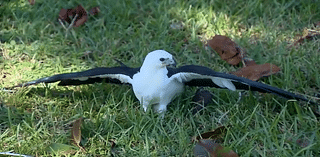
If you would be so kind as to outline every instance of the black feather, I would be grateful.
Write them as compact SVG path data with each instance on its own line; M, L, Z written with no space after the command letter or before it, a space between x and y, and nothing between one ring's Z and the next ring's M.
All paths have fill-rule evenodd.
M278 95L288 99L293 99L300 100L312 103L312 104L316 104L316 103L307 99L301 95L299 95L268 85L258 82L247 79L243 77L239 77L231 74L217 72L210 69L206 67L194 65L185 65L187 66L183 66L176 69L168 69L168 76L170 77L178 73L191 73L198 74L206 76L210 76L215 77L228 79L232 81L236 88L236 89L243 90L248 90L261 92L266 93L270 93ZM185 85L192 86L205 86L210 87L221 88L221 87L217 85L209 79L207 78L203 78L205 79L193 79L187 82L185 82Z
M103 82L121 84L120 80L119 80L112 78L104 78L96 77L92 78L90 77L97 76L107 74L121 74L129 76L131 78L133 78L133 75L138 72L141 68L132 68L124 66L119 67L105 68L101 67L92 69L81 72L79 72L60 74L54 75L49 77L41 78L37 80L32 81L20 84L13 87L11 88L18 87L24 87L37 84L40 83L51 83L60 81L59 86L75 85L88 84L92 84L97 82ZM82 78L86 78L87 76L87 79L80 79Z

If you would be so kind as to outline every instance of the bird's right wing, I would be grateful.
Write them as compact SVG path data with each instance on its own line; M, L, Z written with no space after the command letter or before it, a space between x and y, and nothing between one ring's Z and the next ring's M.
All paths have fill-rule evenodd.
M124 66L120 66L122 67L115 67L107 68L101 67L88 70L81 72L68 73L53 75L53 76L41 78L36 80L24 83L22 83L12 87L23 87L37 84L42 83L51 83L60 81L58 85L60 86L75 85L88 84L92 84L98 82L102 82L120 84L132 84L132 81L133 75L139 72L140 68L132 68Z
M168 78L177 80L189 86L203 86L219 88L226 88L230 90L235 91L236 89L257 91L265 93L270 93L278 95L284 97L288 99L295 99L309 102L313 104L317 104L316 103L304 97L305 96L295 94L269 85L254 81L241 77L236 76L231 74L217 72L210 69L206 67L193 65L188 65L175 69L168 69L169 73L168 74Z

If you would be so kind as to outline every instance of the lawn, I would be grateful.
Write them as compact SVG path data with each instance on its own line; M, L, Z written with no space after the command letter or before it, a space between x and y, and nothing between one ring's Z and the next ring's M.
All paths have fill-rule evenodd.
M9 152L37 156L73 155L86 156L192 156L195 143L191 142L192 137L222 126L229 126L221 144L229 148L241 156L320 156L320 123L307 103L284 99L276 95L246 92L240 101L238 101L238 92L205 88L214 94L213 103L209 105L201 112L194 115L190 111L197 105L190 101L198 88L187 87L184 93L169 105L164 119L160 120L155 112L145 113L134 95L130 86L101 83L90 85L62 87L52 84L43 84L22 88L16 88L13 92L3 88L55 74L81 71L96 67L106 67L119 66L116 59L131 67L139 67L148 52L159 49L163 49L173 54L179 66L187 64L203 65L220 72L236 71L239 67L230 65L205 44L215 35L227 35L247 52L249 57L255 60L258 64L271 63L281 68L281 72L258 81L292 92L310 96L320 93L320 43L317 39L306 41L296 46L291 46L305 29L315 29L313 24L320 21L320 2L313 0L298 1L290 0L278 0L270 1L250 0L246 1L208 0L201 1L195 0L184 1L170 0L157 1L139 0L132 1L126 0L94 0L89 2L85 0L57 1L36 0L33 6L26 0L2 0L0 6L0 152ZM96 15L89 15L87 20L83 25L66 30L58 21L60 8L75 8L80 4L87 10L99 6L101 11ZM82 118L81 130L82 134L80 145L84 147L85 151L80 150L70 142L72 125L78 118ZM75 147L73 152L57 152L48 148L55 144L63 144Z

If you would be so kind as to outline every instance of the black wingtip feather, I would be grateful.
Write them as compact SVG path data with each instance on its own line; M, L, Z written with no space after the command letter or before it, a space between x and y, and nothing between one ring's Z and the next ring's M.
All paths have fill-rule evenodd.
M59 75L54 75L50 77L46 77L42 78L32 81L24 83L22 83L12 87L10 88L22 87L26 87L31 85L35 85L41 83L51 83L56 82L61 80L61 78L63 78L65 74L57 74Z
M26 87L31 85L35 85L41 83L51 83L60 81L59 86L78 85L87 84L100 83L102 82L120 84L128 84L126 83L122 83L120 80L111 78L100 78L100 75L111 74L121 74L126 75L132 78L134 74L138 72L140 68L131 68L122 63L122 67L114 67L108 68L100 67L80 72L69 73L53 75L53 76L41 78L40 79L24 83L22 83L12 87L10 88L21 87Z

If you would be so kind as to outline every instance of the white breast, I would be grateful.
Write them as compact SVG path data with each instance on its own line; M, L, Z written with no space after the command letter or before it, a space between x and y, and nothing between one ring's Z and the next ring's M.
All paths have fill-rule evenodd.
M134 93L140 102L143 106L145 110L151 105L155 104L159 104L166 105L171 102L174 97L179 94L183 91L183 84L175 80L171 81L170 80L167 75L167 69L163 70L160 70L151 74L150 72L148 73L137 73L137 74L133 76L133 81L134 83L132 84Z

